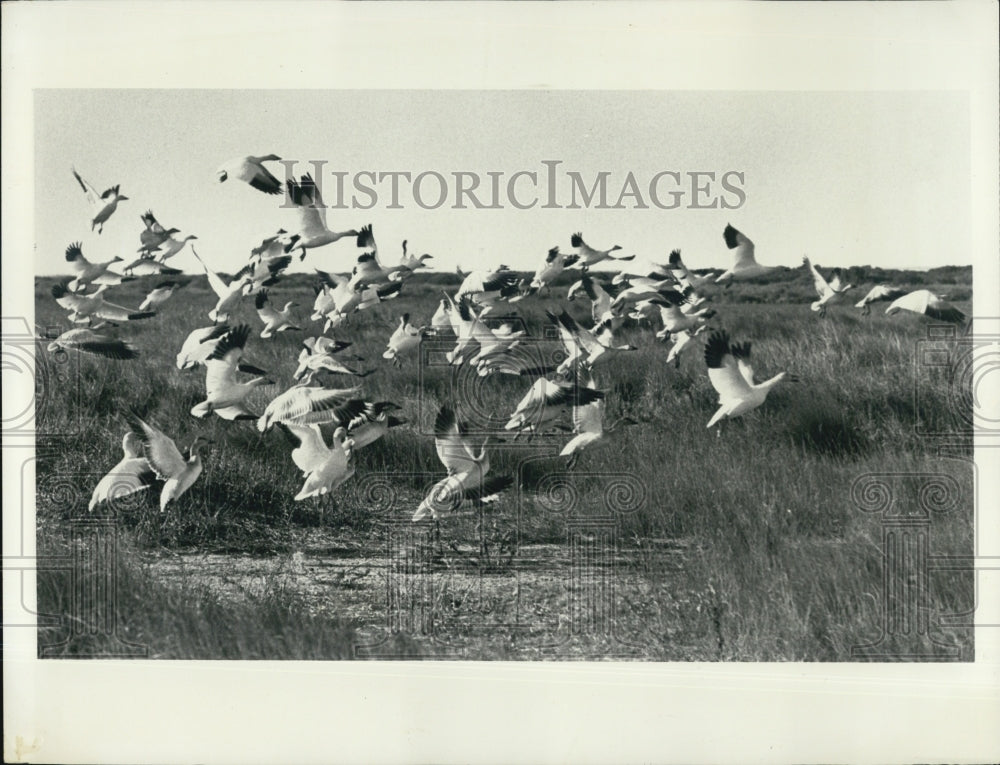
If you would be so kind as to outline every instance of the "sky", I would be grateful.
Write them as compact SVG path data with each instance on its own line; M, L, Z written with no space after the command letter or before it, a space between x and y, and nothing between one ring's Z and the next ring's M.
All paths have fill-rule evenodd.
M35 90L36 274L66 274L65 246L79 240L89 260L134 259L143 225L139 216L149 208L163 225L197 235L197 252L217 271L234 272L245 262L251 248L281 227L292 231L298 218L281 197L269 197L237 181L217 182L216 168L236 156L273 154L295 162L294 173L313 172L310 160L321 160L325 202L335 203L335 172L345 173L347 209L328 209L329 227L343 230L373 224L383 263L396 262L405 238L412 252L433 254L432 267L442 270L505 265L531 270L553 245L571 252L570 235L579 230L599 250L616 244L641 259L662 263L673 248L680 248L689 267L726 267L731 260L721 233L729 222L754 241L760 263L797 267L806 254L823 267L865 265L919 269L971 263L969 104L960 92L864 92L317 90ZM402 177L397 209L391 209L390 178L374 183L379 200L369 209L352 208L351 180L361 172L441 173L449 186L445 202L436 208L439 185L432 174L421 183L423 209ZM73 166L100 191L117 183L127 197L99 236L90 232L88 206L69 169ZM311 252L294 270L348 271L359 250L347 239ZM491 204L491 173L500 173L500 209L456 208L455 172L471 173L480 179L479 200ZM589 187L606 172L607 210L584 205L571 209L571 171ZM648 193L652 178L667 170L681 176L659 176L659 202L669 205L671 189L684 190L676 209L658 208ZM557 162L556 208L547 207L546 162ZM507 182L518 172L538 174L538 191L526 175L515 180L515 201L536 206L518 210L507 195ZM170 263L192 273L201 268L187 249ZM639 196L618 198L631 173ZM693 193L691 173L715 173L695 177L705 192ZM270 169L283 180L287 168L273 162ZM359 204L372 204L368 195L356 194Z

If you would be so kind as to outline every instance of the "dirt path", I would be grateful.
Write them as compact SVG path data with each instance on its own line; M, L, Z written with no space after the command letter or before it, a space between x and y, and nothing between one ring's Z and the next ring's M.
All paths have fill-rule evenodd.
M266 557L234 554L162 554L148 560L152 574L166 581L193 583L235 600L273 590L302 595L315 611L352 619L358 626L357 657L382 658L434 657L464 659L635 659L680 660L705 657L710 641L696 629L680 629L698 609L698 593L691 589L683 566L686 544L665 539L646 550L621 550L614 539L598 532L576 534L563 543L520 545L502 541L479 540L479 544L442 541L432 529L402 525L383 530L380 546L333 538L318 529L304 534L292 553Z

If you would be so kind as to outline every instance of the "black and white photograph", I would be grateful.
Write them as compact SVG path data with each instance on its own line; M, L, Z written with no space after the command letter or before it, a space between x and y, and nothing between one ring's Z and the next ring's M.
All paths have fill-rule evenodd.
M279 4L250 4L247 20L221 4L137 5L121 22L141 36L163 23L164 38L123 42L117 63L95 23L113 18L117 4L4 14L4 132L4 660L21 698L48 698L49 674L79 677L59 704L108 678L117 708L137 689L120 672L206 688L190 709L218 703L246 727L251 683L273 680L308 712L270 709L275 723L302 730L324 702L371 716L368 725L331 723L307 756L274 750L272 761L985 761L1000 748L983 711L997 710L996 498L998 278L996 41L981 34L997 8L973 1L921 14L913 4L713 5L729 22L687 4L574 4L380 4L288 5L290 16L265 29ZM543 711L523 740L481 749L431 736L452 704L491 728L508 686L530 706L557 692L569 719L583 685L649 710L650 687L683 708L683 696L721 693L720 715L742 707L753 750L665 743L654 719L616 709L649 747L559 744L574 724ZM821 749L766 738L842 687L848 716L893 697L945 705L953 694L969 705L949 747L849 745L824 731ZM53 748L27 730L4 740L11 761L173 761L192 756L160 740L151 722L149 746ZM27 53L47 17L65 19L60 57ZM330 40L280 36L315 14L332 28ZM84 50L101 57L91 81L73 68ZM770 693L784 723L754 724ZM812 61L810 47L855 62L857 69ZM955 53L938 72L917 50ZM380 709L412 734L379 732ZM869 34L848 33L850 17L869 14ZM335 728L353 739L341 752L328 747ZM22 707L4 726L43 717ZM374 705L386 678L403 687ZM915 725L901 713L888 732ZM233 761L204 752L189 761ZM202 9L206 26L183 27ZM592 707L575 726L596 725Z

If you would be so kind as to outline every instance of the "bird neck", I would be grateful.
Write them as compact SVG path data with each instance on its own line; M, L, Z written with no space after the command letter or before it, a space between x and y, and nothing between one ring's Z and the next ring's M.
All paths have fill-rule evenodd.
M767 380L755 386L753 386L760 390L769 390L786 377L786 373L782 372Z

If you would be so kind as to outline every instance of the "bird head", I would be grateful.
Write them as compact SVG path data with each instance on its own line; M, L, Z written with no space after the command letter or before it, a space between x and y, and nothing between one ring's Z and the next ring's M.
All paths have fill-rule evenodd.
M228 179L228 174L226 170L220 170L217 174L219 183L224 182Z
M119 256L114 256L116 257L112 258L111 262L122 262L123 260L123 258Z
M614 245L614 246L610 248L609 252L617 251L622 249L622 247L618 245Z

